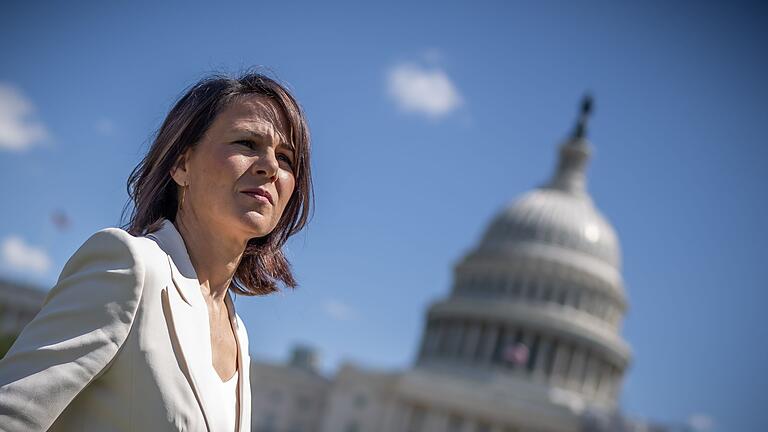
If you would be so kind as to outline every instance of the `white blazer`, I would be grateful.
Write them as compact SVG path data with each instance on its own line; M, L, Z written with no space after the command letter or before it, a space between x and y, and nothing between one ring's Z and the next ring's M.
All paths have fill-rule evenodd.
M121 229L111 228L100 231L87 240L66 264L55 287L51 290L40 312L24 330L0 364L0 430L5 431L210 431L219 418L235 408L221 406L217 382L218 376L213 368L208 311L182 238L171 222L166 220L159 231L143 237L133 237ZM230 313L237 341L239 368L238 388L240 404L237 428L241 432L250 431L250 397L248 339L244 325L237 315ZM234 311L231 299L226 296L230 311Z

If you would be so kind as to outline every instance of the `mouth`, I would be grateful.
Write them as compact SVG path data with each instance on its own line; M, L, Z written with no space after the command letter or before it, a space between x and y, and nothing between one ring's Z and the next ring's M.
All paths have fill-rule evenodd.
M269 204L274 205L273 199L270 193L264 189L260 188L255 188L253 189L249 189L241 191L241 192L258 200Z

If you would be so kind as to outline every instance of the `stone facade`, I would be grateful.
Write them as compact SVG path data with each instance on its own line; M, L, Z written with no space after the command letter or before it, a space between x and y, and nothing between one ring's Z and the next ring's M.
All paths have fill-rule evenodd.
M252 362L251 367L252 399L252 431L257 432L296 432L317 431L326 411L326 402L331 384L329 380L318 373L313 352L305 347L300 346L295 348L290 361L285 365L279 365L262 362Z

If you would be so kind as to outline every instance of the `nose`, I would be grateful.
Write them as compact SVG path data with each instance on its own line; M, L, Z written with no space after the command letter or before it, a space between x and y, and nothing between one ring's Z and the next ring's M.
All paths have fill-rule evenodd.
M273 150L267 150L265 153L256 158L253 164L256 174L267 177L270 182L276 182L279 168L279 163Z

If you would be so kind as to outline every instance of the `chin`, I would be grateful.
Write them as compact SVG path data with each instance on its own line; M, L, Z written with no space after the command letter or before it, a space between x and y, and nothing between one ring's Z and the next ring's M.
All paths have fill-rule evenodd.
M249 212L243 219L244 228L249 234L249 238L264 237L273 231L275 227L274 223L264 216L256 212ZM256 213L255 215L249 213Z

